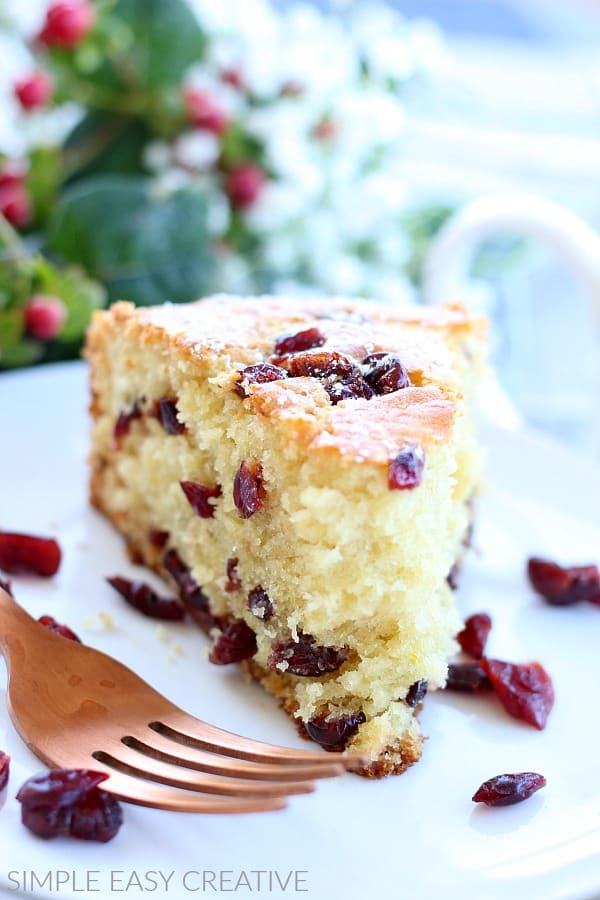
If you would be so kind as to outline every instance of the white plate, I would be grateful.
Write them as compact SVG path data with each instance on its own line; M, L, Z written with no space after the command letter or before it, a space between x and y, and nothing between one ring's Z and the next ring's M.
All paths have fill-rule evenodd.
M489 446L489 490L481 504L476 535L477 553L467 561L457 599L464 613L487 609L495 620L488 651L494 656L517 661L539 659L554 677L557 701L546 729L541 733L512 719L488 699L448 695L428 696L421 718L427 740L422 761L400 777L371 782L351 775L319 786L315 795L294 798L285 812L226 817L177 814L126 806L124 825L115 840L106 846L66 840L40 841L21 826L15 792L26 777L43 768L18 739L0 702L0 746L12 755L11 779L0 814L0 883L9 897L52 874L37 896L117 898L133 878L126 896L172 897L229 896L241 878L236 895L279 897L308 895L316 900L512 898L589 898L600 894L600 789L598 689L600 682L600 608L547 608L528 588L523 572L526 556L537 552L580 564L597 560L600 552L600 472L591 464L537 437L486 427ZM219 725L257 738L306 747L274 701L231 669L212 667L206 659L206 639L191 626L172 625L161 641L159 626L127 608L104 582L104 575L137 571L127 562L121 540L87 504L86 467L87 432L85 370L78 362L0 377L0 527L59 536L65 562L52 580L14 579L16 598L33 614L49 613L73 627L84 640L127 663L181 706ZM500 810L473 805L470 795L482 781L501 772L536 770L547 776L548 787L523 804ZM100 611L113 614L114 630L105 631L97 615ZM209 882L212 873L223 873L223 890L215 891ZM299 873L281 890L290 871Z

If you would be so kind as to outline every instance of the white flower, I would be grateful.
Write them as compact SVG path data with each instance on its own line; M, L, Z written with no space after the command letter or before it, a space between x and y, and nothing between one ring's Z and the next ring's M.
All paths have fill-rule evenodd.
M218 137L207 130L197 129L183 133L173 143L173 158L182 167L198 171L210 169L217 161L220 151L220 143Z

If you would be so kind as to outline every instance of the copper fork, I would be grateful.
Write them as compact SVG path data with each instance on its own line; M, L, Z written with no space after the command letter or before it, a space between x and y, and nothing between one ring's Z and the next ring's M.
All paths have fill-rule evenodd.
M314 791L314 779L331 777L366 763L360 755L342 754L333 756L314 751L289 749L241 737L193 717L166 699L127 667L99 651L52 633L24 611L8 593L0 588L0 652L5 658L9 671L7 707L16 730L32 752L51 768L89 768L109 774L102 788L127 801L144 806L191 812L232 813L265 811L284 808L287 796Z

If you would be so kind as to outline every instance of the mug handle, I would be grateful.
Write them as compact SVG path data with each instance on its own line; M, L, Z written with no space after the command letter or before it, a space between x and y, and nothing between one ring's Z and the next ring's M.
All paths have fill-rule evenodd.
M581 280L600 320L600 237L589 225L576 215L553 201L526 192L503 192L483 196L472 201L457 212L442 228L433 241L425 261L423 284L423 297L426 303L433 304L460 297L474 253L482 241L502 233L521 234L544 242L555 248L565 259Z

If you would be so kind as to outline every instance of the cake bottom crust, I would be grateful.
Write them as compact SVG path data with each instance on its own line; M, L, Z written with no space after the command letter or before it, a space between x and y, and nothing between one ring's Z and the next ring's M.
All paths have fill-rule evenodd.
M400 774L420 759L422 752L423 738L419 735L412 737L408 735L404 741L396 741L383 748L369 765L351 770L356 774L369 778L380 778L394 774ZM250 658L239 664L243 672L257 682L267 691L279 699L282 708L295 724L299 735L306 740L313 743L300 718L296 716L297 704L290 686L273 672L265 669ZM352 752L351 743L347 749Z

